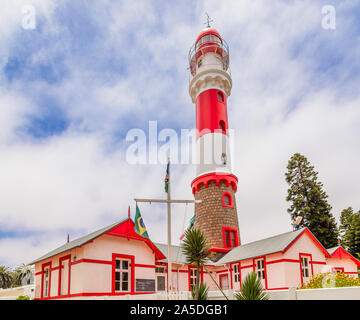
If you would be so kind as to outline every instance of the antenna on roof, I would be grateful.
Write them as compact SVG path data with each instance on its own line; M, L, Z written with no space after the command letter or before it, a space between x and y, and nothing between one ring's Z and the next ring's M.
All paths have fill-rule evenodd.
M299 225L301 222L303 218L301 217L303 216L298 216L294 223L292 224L293 226L293 231L295 231L299 229Z
M67 235L67 243L69 243L69 232Z
M207 21L203 24L206 24L208 29L209 28L212 26L210 26L210 22L213 22L212 18L211 20L207 12L205 13L207 17Z
M128 207L128 218L130 218L130 204Z

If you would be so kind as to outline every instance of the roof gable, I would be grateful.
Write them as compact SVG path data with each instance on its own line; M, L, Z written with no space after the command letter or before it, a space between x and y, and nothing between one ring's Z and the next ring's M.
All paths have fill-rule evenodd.
M86 244L104 234L105 234L123 237L129 239L144 241L153 251L156 259L164 259L165 257L159 249L152 243L150 239L142 237L136 233L134 229L135 223L129 218L118 222L117 222L94 232L74 240L63 245L51 251L37 259L29 263L30 265L41 261L62 253Z
M360 267L360 261L358 260L349 253L344 249L340 246L336 247L328 249L329 252L331 256L331 258L346 259L350 259L357 264L358 267Z
M327 258L330 257L329 253L325 248L320 242L308 228L302 229L302 232L287 246L283 252L286 252L300 237L306 234L307 235L308 235L313 242L323 253Z
M129 239L144 241L150 248L153 251L155 255L156 260L162 259L166 258L165 257L161 251L150 239L142 237L137 233L135 231L135 224L129 217L129 219L107 231L105 234L110 235L123 237Z
M324 254L326 258L330 256L328 252L310 231L307 227L296 231L292 231L278 235L268 238L245 244L234 248L227 253L215 263L219 265L237 261L259 257L275 253L284 253L303 235L307 234L314 243Z

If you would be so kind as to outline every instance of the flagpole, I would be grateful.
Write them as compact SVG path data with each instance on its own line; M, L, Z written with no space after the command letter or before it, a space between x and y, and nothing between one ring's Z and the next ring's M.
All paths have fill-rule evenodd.
M168 281L168 292L170 291L171 293L172 289L172 270L171 249L171 201L171 196L170 191L171 193L170 173L170 156L168 159L168 184L167 201L168 199L167 206L167 217L168 227L167 225L168 231Z

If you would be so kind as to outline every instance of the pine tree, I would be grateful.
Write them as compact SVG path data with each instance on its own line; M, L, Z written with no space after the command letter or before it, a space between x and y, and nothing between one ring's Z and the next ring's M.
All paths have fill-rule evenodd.
M340 227L342 244L348 252L356 258L360 259L360 210L354 213L352 207L348 207L350 208L345 209L341 212L340 221Z
M347 207L349 208L345 209L341 212L340 219L340 224L339 228L341 239L344 240L344 236L347 230L349 229L350 225L350 216L354 214L353 209L352 207Z
M302 227L307 227L326 248L337 246L339 234L335 219L331 212L332 208L327 201L328 196L323 189L323 184L318 181L318 174L310 164L306 157L296 152L289 160L287 168L288 170L285 174L286 180L289 186L286 200L292 203L287 210L291 217L293 223L299 215L303 218L299 226Z

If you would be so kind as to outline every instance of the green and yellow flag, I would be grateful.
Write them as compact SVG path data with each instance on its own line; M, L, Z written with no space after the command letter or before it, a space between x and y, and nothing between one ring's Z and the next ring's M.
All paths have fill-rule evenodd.
M141 216L141 214L137 204L136 205L135 225L135 232L141 236L147 238L149 238L145 225Z

